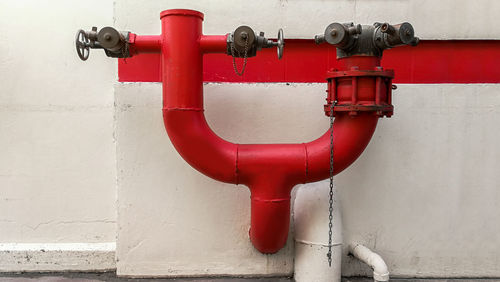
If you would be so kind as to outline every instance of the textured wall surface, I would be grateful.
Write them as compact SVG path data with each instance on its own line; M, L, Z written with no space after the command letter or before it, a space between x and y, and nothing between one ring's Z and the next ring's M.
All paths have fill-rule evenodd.
M392 274L406 276L449 277L466 276L500 277L500 271L500 224L500 200L499 181L500 157L498 123L500 119L500 86L496 84L480 85L435 84L431 85L400 85L394 96L395 114L391 119L381 121L368 148L353 166L338 176L336 182L342 208L344 228L344 242L360 242L379 252L386 261ZM346 259L344 274L357 274L359 270Z
M334 1L322 0L309 1L305 0L257 0L253 1L237 0L229 2L221 0L202 0L196 1L174 0L151 0L146 2L131 0L117 0L116 5L116 23L119 28L130 29L143 34L156 34L160 33L159 16L160 11L168 9L181 8L195 9L201 11L205 14L205 21L204 30L206 34L223 34L234 31L237 26L245 24L250 26L257 31L263 31L274 36L281 26L285 32L285 37L313 39L315 34L323 33L327 25L333 22L355 22L365 24L371 24L375 22L383 22L396 23L408 21L414 26L418 36L424 39L500 39L500 31L494 27L500 22L497 16L500 4L497 0L442 0L437 2L433 0L338 0Z
M161 83L127 83L116 85L117 111L117 146L118 166L119 220L117 254L118 259L117 266L119 275L208 275L212 274L255 275L293 274L293 243L290 239L286 247L276 255L263 255L254 249L248 238L250 214L250 193L246 187L220 183L204 176L192 168L180 157L171 144L164 129L161 111ZM223 137L234 142L247 142L251 143L308 141L313 136L319 136L329 126L321 111L323 100L323 85L315 84L303 86L280 84L208 84L205 88L206 113L209 124ZM293 117L285 118L285 113L278 109L291 97L295 98L293 103L285 103L287 109L293 112ZM309 126L319 121L321 126Z
M113 82L116 78L115 62L103 59L102 54L91 54L91 63L84 64L75 56L74 37L78 28L113 24L113 1L23 1L0 1L0 32L2 36L0 47L0 142L0 243L95 243L115 241L116 199L115 147L113 137Z

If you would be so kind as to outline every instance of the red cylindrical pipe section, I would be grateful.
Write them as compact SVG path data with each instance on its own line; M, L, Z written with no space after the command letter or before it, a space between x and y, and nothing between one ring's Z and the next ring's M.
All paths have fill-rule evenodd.
M143 53L157 53L161 52L161 48L162 44L161 40L161 36L156 35L152 36L144 35L137 35L133 33L129 33L130 52L131 56Z
M203 84L202 76L203 74L202 53L200 47L199 40L202 34L202 26L203 14L197 11L189 10L176 9L163 11L161 14L163 44L162 45L162 72L163 94L163 110L203 110L203 98L202 94Z
M334 175L338 174L352 164L362 153L370 141L376 128L378 117L371 113L361 113L356 116L351 116L346 113L336 115L333 126L334 140ZM322 180L329 177L330 157L330 131L328 130L324 135L317 139L306 144L308 165L306 182L314 182Z
M283 199L251 199L251 225L249 233L250 239L255 248L261 252L269 254L275 253L281 249L286 243L288 237L290 221L290 197Z
M350 56L352 57L347 57L339 59L338 60L338 66L339 70L349 70L353 69L366 70L374 70L376 66L380 66L380 60L382 60L378 57L372 56Z
M226 53L227 51L227 35L202 35L200 39L200 45L203 53Z
M254 184L250 186L251 194L251 226L249 231L250 239L255 248L264 253L274 253L280 250L286 243L288 237L290 220L290 192L295 184L286 183L284 180L276 177L271 178L267 177L261 177L257 180L253 180Z
M162 27L162 51L163 110L165 126L172 143L183 158L197 170L214 179L225 182L246 185L250 188L252 204L250 238L255 247L263 253L275 253L283 247L287 240L290 216L290 191L296 184L321 180L327 178L329 174L330 145L329 130L317 140L302 144L234 144L219 137L208 126L203 111L202 55L206 52L222 52L225 47L225 36L202 36L202 24L203 14L189 10L168 10L161 13ZM353 117L342 113L337 115L334 124L334 174L340 172L352 163L361 153L369 142L377 124L377 116L363 113Z

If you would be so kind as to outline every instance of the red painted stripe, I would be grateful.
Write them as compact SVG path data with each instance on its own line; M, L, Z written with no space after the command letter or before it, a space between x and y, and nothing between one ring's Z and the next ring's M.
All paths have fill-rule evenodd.
M393 82L402 83L500 83L500 40L474 40L468 41L423 41L416 47L400 47L385 51L382 62L383 68L394 69L396 76ZM327 44L317 45L311 40L287 40L283 60L277 60L275 48L262 50L256 57L249 58L245 74L241 77L234 73L231 57L223 54L207 54L204 58L204 80L208 82L324 82L326 71L337 66L335 49ZM160 54L142 54L128 59L120 59L118 64L119 82L161 82ZM238 65L241 69L242 59L236 59Z

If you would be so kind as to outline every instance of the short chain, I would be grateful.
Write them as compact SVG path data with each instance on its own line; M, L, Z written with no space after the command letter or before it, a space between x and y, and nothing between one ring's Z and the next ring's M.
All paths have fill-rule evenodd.
M234 70L237 75L242 76L245 70L247 64L248 46L248 40L249 42L248 36L245 40L244 53L244 59L243 66L241 71L242 72L238 71L235 60L235 51L234 44L235 43L231 44L231 54L233 58L233 66Z
M334 173L333 169L334 155L333 131L334 115L334 106L336 102L332 101L330 112L330 160L329 189L330 187L329 194L329 235L328 252L327 254L329 266L331 267L332 259L332 241L333 233L332 235L333 223L333 206L334 202L333 195L333 179Z

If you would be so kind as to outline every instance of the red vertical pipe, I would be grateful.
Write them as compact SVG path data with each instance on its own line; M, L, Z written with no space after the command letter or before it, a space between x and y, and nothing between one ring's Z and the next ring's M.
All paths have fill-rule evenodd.
M357 102L358 97L358 79L357 77L353 77L352 80L352 93L351 97L352 97L351 103L354 104L358 103Z
M209 128L203 113L203 93L202 72L203 68L202 53L199 40L202 35L202 26L203 14L199 12L190 10L167 10L162 12L160 16L162 23L162 72L163 94L163 112L165 127L174 146L185 160L193 167L216 180L232 183L236 183L236 154L237 146L220 138Z
M375 86L375 104L379 105L380 104L382 91L381 89L382 83L382 78L380 77L376 77Z
M174 109L203 110L202 85L202 72L203 68L202 59L202 53L200 47L199 40L202 34L202 26L203 14L195 10L171 10L163 11L160 16L162 23L162 35L164 44L162 44L162 58L163 106L164 110Z

